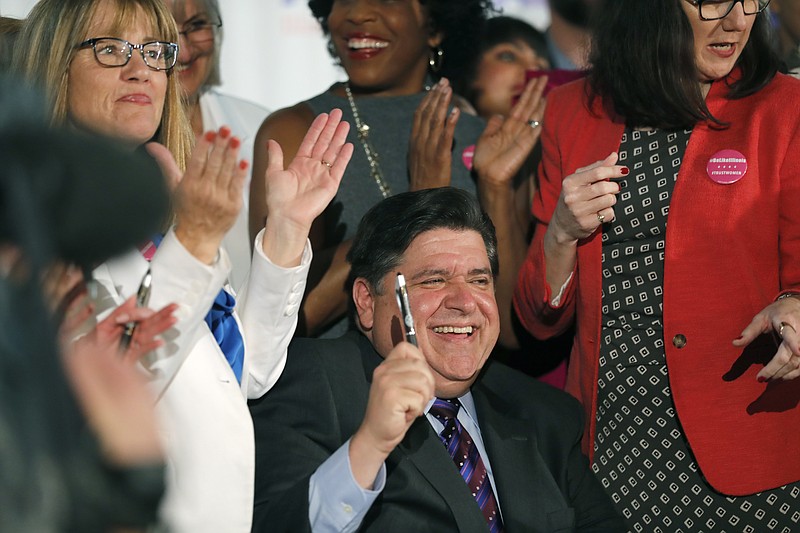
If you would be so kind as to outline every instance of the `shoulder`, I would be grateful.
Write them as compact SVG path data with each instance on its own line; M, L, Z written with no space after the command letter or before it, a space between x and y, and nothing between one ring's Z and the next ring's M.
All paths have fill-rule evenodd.
M262 123L258 131L258 140L264 142L268 139L274 139L280 142L284 139L296 138L298 145L304 136L315 117L314 113L311 109L304 101L293 106L277 110L268 116Z
M582 409L577 399L565 392L535 379L496 361L489 361L484 373L480 379L481 386L513 407L510 413L522 419L531 420L539 426L543 424L561 426L568 424L582 427Z

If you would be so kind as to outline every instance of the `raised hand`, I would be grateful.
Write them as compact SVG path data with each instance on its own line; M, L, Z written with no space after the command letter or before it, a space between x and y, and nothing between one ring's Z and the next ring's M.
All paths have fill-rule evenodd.
M773 332L779 343L776 353L773 357L757 375L758 381L787 380L794 379L800 376L800 321L800 298L793 296L777 300L758 313L744 330L739 338L732 341L735 346L744 347L761 334Z
M410 191L447 186L451 184L452 147L455 127L460 115L460 110L455 106L448 115L448 109L453 93L447 78L443 78L428 91L415 112L409 141L408 160L410 183Z
M545 104L545 100L542 95L547 82L547 77L538 77L528 82L519 100L513 107L508 117L495 116L491 118L477 142L473 163L480 185L489 186L511 186L514 177L520 170L541 135Z
M404 437L408 429L416 418L423 415L425 407L434 395L434 378L428 365L420 350L405 341L395 346L382 363L374 371L366 412L361 425L351 440L350 447L351 466L355 478L363 487L368 488L373 481L384 460Z
M335 195L353 152L353 144L345 142L350 125L342 120L342 111L335 109L329 114L320 114L310 126L293 160L285 168L282 148L273 140L268 141L269 162L265 176L268 213L263 248L265 254L276 264L283 266L297 265L312 223L324 210Z
M178 181L174 192L175 200L176 235L185 248L201 261L209 265L215 260L223 237L234 223L242 207L242 190L247 174L249 164L245 161L239 161L238 156L241 141L231 134L229 127L222 126L217 133L210 131L199 137L183 175L178 179L176 175L177 166L168 151L161 150L156 146L149 145L148 150L156 159L170 182Z

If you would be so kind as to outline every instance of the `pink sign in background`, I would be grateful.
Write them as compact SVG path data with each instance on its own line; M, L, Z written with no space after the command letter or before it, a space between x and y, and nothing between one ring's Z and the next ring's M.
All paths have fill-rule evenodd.
M730 184L734 183L743 177L747 170L747 160L743 154L735 150L727 149L718 152L711 157L707 165L707 173L709 178L713 181L720 184Z

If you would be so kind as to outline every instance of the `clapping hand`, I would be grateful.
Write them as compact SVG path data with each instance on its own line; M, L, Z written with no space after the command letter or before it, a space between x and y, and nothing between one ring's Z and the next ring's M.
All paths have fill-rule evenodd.
M528 82L519 100L513 107L508 117L496 115L491 118L477 142L474 157L474 168L482 186L511 186L514 178L538 141L541 133L545 104L543 92L547 82L547 77L538 77Z
M437 187L449 186L451 182L452 148L455 127L460 115L460 110L455 106L448 115L448 110L453 93L447 79L443 78L428 91L415 112L409 144L408 163L411 191Z
M181 175L169 151L153 142L147 145L148 152L156 159L170 183L175 184L175 201L176 235L184 247L198 259L209 265L216 259L223 237L233 225L242 207L242 190L247 176L248 162L238 159L241 141L231 134L229 127L222 126L217 133L210 131L198 138L185 172Z

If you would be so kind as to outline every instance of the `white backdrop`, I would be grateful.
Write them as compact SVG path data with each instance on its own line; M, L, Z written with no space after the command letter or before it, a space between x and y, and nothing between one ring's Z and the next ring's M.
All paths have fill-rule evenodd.
M343 77L343 73L333 65L319 27L307 6L307 0L219 0L224 24L224 42L222 52L223 91L260 103L273 110L296 103L321 92L333 82ZM546 0L495 0L495 5L502 7L504 14L521 17L541 29L547 26L549 18ZM24 17L37 0L0 0L0 14L5 16Z

